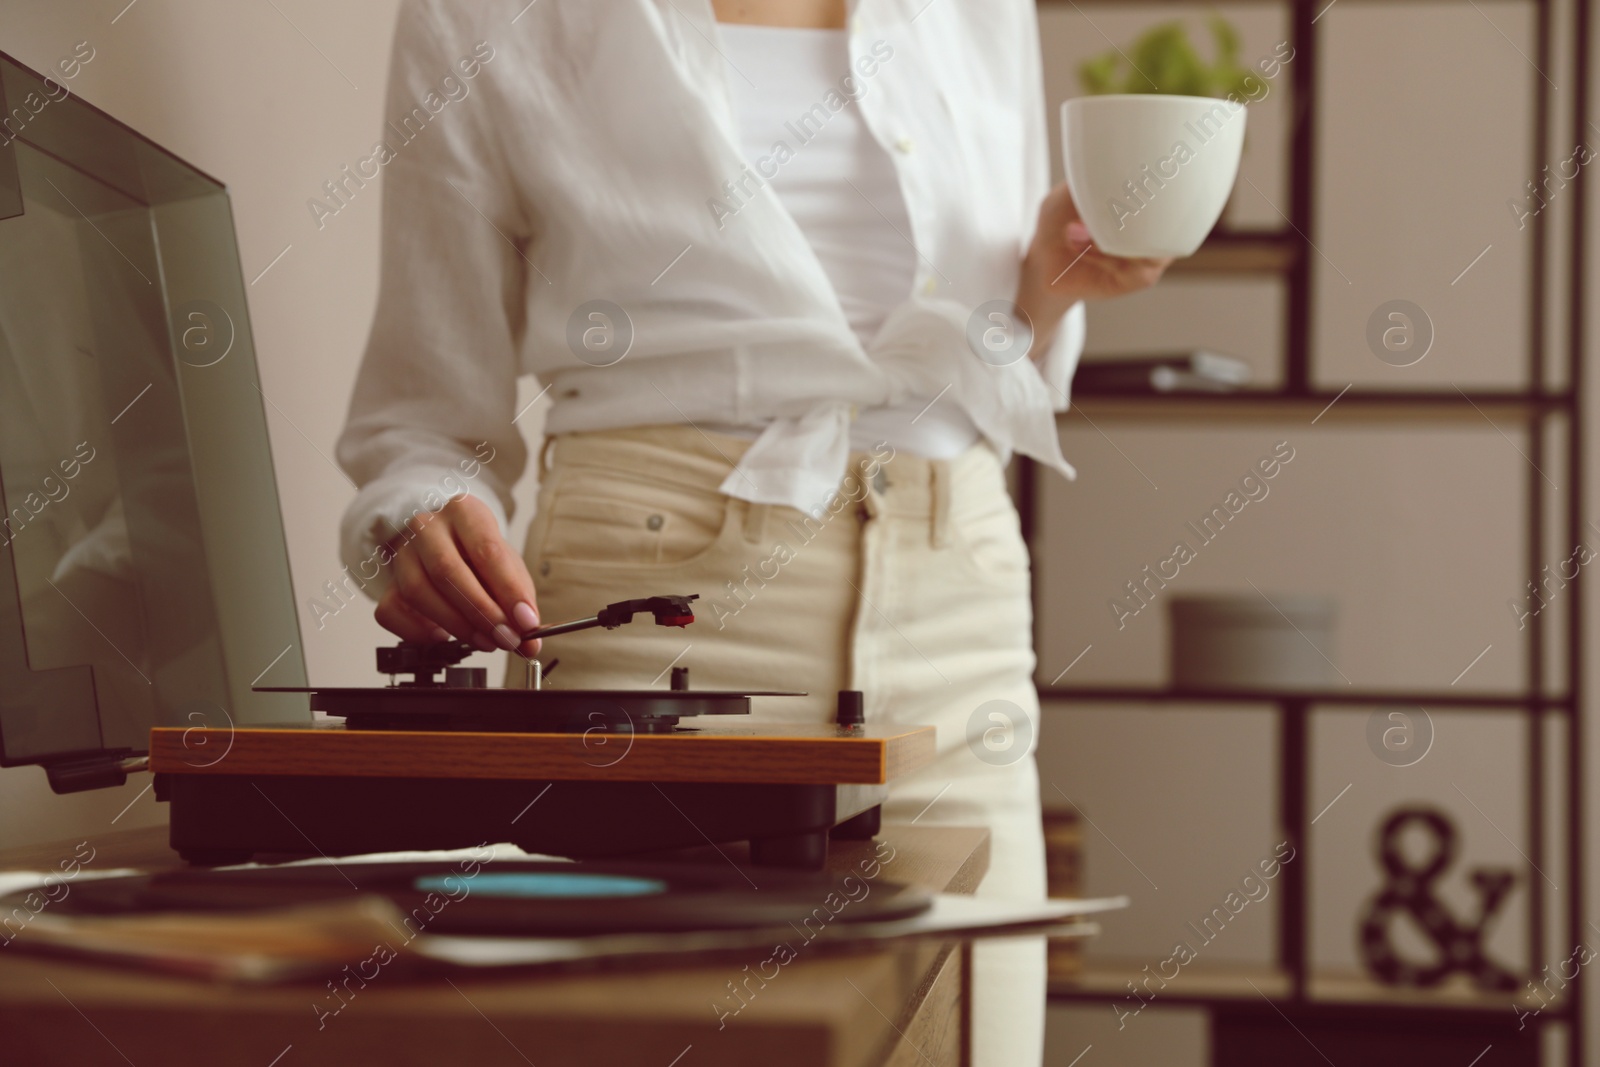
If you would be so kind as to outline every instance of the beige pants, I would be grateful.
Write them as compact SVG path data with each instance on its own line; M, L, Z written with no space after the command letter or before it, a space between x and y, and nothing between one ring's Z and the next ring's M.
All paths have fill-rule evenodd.
M699 593L693 626L675 631L639 622L613 631L593 630L552 639L544 658L559 658L558 686L662 686L669 665L687 666L695 688L804 689L810 697L757 700L756 715L768 721L829 722L839 688L864 690L868 723L935 725L939 756L929 769L894 785L883 816L892 821L987 826L991 832L990 867L979 894L1037 899L1046 893L1037 776L1031 749L1038 730L1027 555L997 455L984 444L947 463L899 453L857 454L837 496L809 516L788 507L748 504L717 491L747 442L680 425L556 436L546 445L544 476L526 550L544 620L584 617L609 601L666 593ZM980 1067L1028 1067L1042 1056L1045 961L1042 941L980 943L973 952L973 1062ZM507 682L522 685L519 662Z

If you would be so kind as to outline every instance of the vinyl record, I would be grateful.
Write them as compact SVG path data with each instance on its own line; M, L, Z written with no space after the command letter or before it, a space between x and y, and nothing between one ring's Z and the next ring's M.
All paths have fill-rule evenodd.
M932 897L921 888L855 875L815 874L752 868L745 871L693 864L672 864L455 861L269 867L238 870L186 870L82 882L53 909L59 914L102 915L249 911L347 899L355 892L385 896L429 933L540 936L576 936L802 926L806 923L885 921L915 916L928 909ZM20 894L0 900L0 910L20 901Z

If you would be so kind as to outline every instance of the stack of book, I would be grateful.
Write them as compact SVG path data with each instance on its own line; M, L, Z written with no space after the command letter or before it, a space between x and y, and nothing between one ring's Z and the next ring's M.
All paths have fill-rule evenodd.
M1117 356L1086 359L1078 366L1073 385L1074 392L1080 395L1141 393L1228 392L1247 384L1253 375L1250 365L1236 358L1203 350L1162 356Z
M1083 891L1083 839L1079 816L1076 810L1049 809L1043 812L1048 894L1051 899L1080 899ZM1083 964L1081 938L1053 937L1048 940L1048 972L1051 978L1071 978L1081 973Z

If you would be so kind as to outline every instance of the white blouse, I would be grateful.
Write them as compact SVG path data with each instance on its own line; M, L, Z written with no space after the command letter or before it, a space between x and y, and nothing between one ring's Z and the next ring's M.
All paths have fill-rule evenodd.
M770 185L813 249L858 340L868 349L892 310L911 297L916 263L908 211L893 157L873 136L854 100L835 112L813 112L852 70L847 31L720 23L720 37L729 69L727 79L745 160L757 167L779 141L794 148L792 156L781 165L769 164ZM850 427L850 449L869 452L882 441L897 450L937 459L957 457L981 437L962 405L930 392L892 405L859 409ZM730 427L731 432L753 437L766 427L764 422L750 427ZM741 71L757 72L749 82Z
M734 497L812 509L825 504L845 471L853 413L944 392L1003 455L1018 450L1070 476L1054 426L1083 344L1084 308L1075 305L1038 361L1019 356L985 304L1011 301L1049 175L1037 23L1033 0L852 0L849 47L853 72L815 118L857 100L862 118L896 162L916 257L910 297L893 309L868 346L858 338L817 256L760 171L782 164L773 156L749 166L741 150L712 0L607 0L603 3L404 0L397 29L383 137L350 173L368 179L385 172L380 297L337 458L361 489L346 511L341 540L344 562L367 573L377 542L463 484L505 520L527 451L516 425L518 376L535 375L553 399L545 427L551 433L664 423L767 425L721 488Z

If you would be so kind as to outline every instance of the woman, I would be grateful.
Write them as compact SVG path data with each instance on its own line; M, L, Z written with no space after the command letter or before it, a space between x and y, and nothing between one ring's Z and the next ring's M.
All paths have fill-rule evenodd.
M699 623L683 636L641 627L561 637L561 685L650 685L672 663L691 666L697 686L807 689L811 697L762 705L765 717L826 722L837 688L865 690L868 722L937 726L937 765L894 791L885 818L990 827L992 864L980 892L1037 898L1045 891L1032 739L1037 733L1026 555L1002 474L1013 449L1070 474L1053 428L1083 341L1084 302L1150 286L1167 264L1113 259L1093 249L1064 186L1050 191L1037 28L1032 1L677 0L490 5L408 0L396 35L387 141L382 285L377 315L338 455L361 489L343 525L345 558L388 563L377 619L407 640L460 638L533 655L520 633L615 600L665 592L700 593ZM1044 948L1031 942L978 946L973 1007L975 1062L1010 1067L1040 1060ZM538 508L523 554L504 541L510 487L525 469L515 381L534 374L550 397Z

